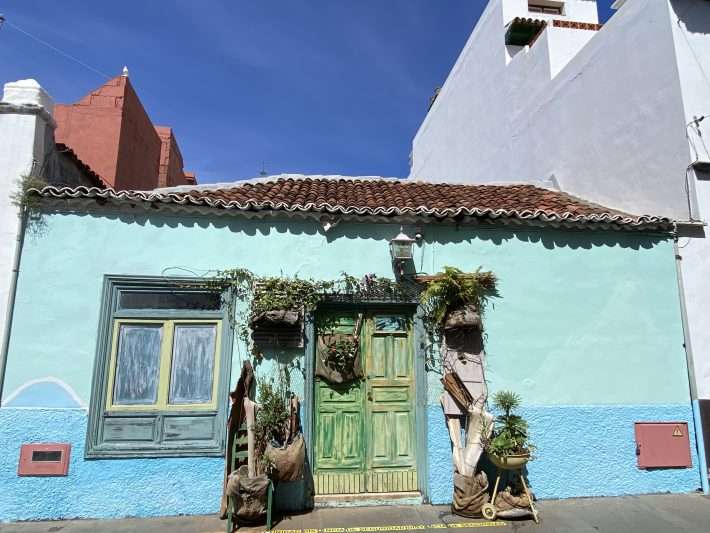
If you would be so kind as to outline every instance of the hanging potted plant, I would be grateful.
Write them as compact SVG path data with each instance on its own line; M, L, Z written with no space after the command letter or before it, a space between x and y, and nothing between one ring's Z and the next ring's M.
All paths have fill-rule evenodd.
M326 344L324 351L324 361L326 365L333 369L339 370L341 374L352 374L356 358L358 354L359 344L353 336L346 337L335 337Z
M429 317L435 328L439 330L460 329L481 329L481 314L489 296L496 296L496 276L491 272L483 272L479 270L469 273L464 272L457 268L446 266L441 273L437 274L427 285L421 296L421 302L427 311Z
M322 317L318 327L317 357L315 375L333 384L345 384L359 379L363 376L359 340L363 317L361 312L357 317L351 331L339 331L338 324L330 317Z
M512 412L521 406L521 397L516 393L509 391L499 391L493 397L493 406L501 412L495 419L492 436L486 440L485 448L489 458L497 467L508 470L522 468L531 458L531 453L535 447L530 443L528 432L528 422L518 415Z
M320 286L311 280L291 279L278 277L260 278L254 289L249 320L250 326L254 328L269 326L278 326L291 327L299 325L302 320L303 310L315 306L319 298Z

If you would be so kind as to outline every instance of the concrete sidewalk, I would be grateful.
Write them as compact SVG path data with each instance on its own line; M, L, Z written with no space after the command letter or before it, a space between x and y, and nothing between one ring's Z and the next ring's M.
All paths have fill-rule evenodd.
M424 533L446 530L453 532L492 530L497 531L535 532L656 533L681 532L710 533L710 498L697 494L683 495L656 495L633 497L543 501L538 504L542 522L538 525L530 520L489 522L482 520L469 520L453 515L448 507L427 505L355 508L320 508L310 513L282 518L275 526L275 531L290 531L294 533L325 533L413 531ZM213 516L142 519L100 520L80 520L7 524L0 525L0 533L56 533L123 532L150 533L164 532L177 533L217 533L226 531L225 523ZM263 530L265 528L240 528L240 532L249 533Z

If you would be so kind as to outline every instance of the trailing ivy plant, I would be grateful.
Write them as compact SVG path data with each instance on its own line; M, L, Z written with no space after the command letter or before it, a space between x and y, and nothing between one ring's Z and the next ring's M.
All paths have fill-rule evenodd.
M40 190L49 185L49 184L44 178L33 175L24 175L18 181L17 189L10 195L11 203L18 209L25 220L27 230L34 235L41 234L44 229L46 224L42 216L41 207L41 197L37 194L33 192L33 189Z
M302 312L307 313L313 311L326 297L366 298L388 299L408 294L409 289L402 288L401 284L391 279L368 275L361 279L343 272L340 277L334 280L318 280L281 276L259 277L243 267L219 271L207 283L208 288L222 292L223 301L233 325L237 328L240 337L248 344L250 340L250 327L257 318L267 312L277 310Z
M324 294L333 290L336 282L330 281L316 281L309 279L274 277L258 278L258 284L252 296L250 319L254 319L266 312L274 310L299 311L303 309L307 312L313 310L322 299Z
M490 298L498 295L496 288L497 277L491 272L478 270L471 272L465 272L455 267L445 266L442 272L436 275L433 280L428 282L420 297L420 301L425 311L425 316L431 330L440 331L448 315L452 311L472 304L482 315Z
M519 395L511 391L499 391L493 397L493 406L501 412L495 419L494 430L492 436L485 444L488 453L501 457L516 455L528 455L535 449L529 440L527 421L512 412L521 406L522 401Z

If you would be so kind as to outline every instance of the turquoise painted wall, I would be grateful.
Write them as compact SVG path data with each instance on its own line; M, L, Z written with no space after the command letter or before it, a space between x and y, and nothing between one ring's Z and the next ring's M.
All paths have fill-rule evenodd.
M672 242L634 233L606 233L492 229L458 229L436 225L424 226L425 243L416 252L416 268L433 274L444 265L493 270L500 278L500 297L486 316L488 376L492 389L512 388L521 392L527 404L674 403L689 401ZM325 235L317 221L262 222L229 217L199 218L117 215L106 217L58 214L47 216L44 234L28 238L23 254L4 398L26 382L43 376L55 376L73 388L84 403L89 400L103 274L150 275L185 275L183 268L197 273L243 265L260 275L296 275L323 279L337 277L342 270L357 275L368 273L392 277L387 241L399 231L396 225L340 224ZM438 379L430 380L430 403L437 403ZM236 357L245 356L244 346L236 346Z
M538 445L539 460L531 469L531 482L542 497L554 497L694 490L699 484L698 468L640 473L634 467L632 422L639 419L684 420L692 424L672 241L639 233L467 227L423 225L424 242L414 251L417 270L433 274L445 265L493 270L498 276L500 295L485 316L488 382L491 390L512 389L522 393ZM296 275L321 279L335 278L343 271L358 276L371 273L392 278L388 242L399 230L399 225L342 223L326 234L316 221L250 220L239 217L191 217L130 215L48 214L43 234L28 237L23 254L1 419L13 422L14 430L0 433L0 447L15 461L21 442L50 440L53 436L40 428L57 420L55 407L86 406L89 402L103 275L182 275L243 266L261 275ZM95 503L86 491L100 484L101 469L81 458L86 417L74 415L66 439L76 444L71 475L63 480L19 480L10 473L3 483L13 487L10 503L0 506L0 518L17 519L29 517L19 503L29 494L44 494L43 487L70 487L76 497L56 507L49 496L36 502L44 517L141 515L216 511L218 501L206 487L204 476L195 485L201 492L187 496L204 500L198 504L185 502L183 512L170 505L145 507L127 491L125 512L115 506L83 505L83 498ZM438 403L441 388L438 374L428 374L428 494L438 504L450 500L451 481L448 437ZM185 483L204 468L215 487L221 483L221 471L214 467L214 460L197 458L184 461ZM559 481L561 469L574 471L596 464L598 483L586 487ZM144 460L107 461L117 479L136 477L145 466ZM304 358L300 351L268 355L257 375L269 376L276 362ZM236 342L232 377L237 376L247 348ZM293 389L303 397L303 375L292 373Z

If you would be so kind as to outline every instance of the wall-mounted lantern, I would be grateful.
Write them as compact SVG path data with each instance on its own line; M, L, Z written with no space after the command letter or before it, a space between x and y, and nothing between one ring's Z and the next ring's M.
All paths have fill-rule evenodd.
M404 267L406 262L413 259L412 247L416 240L405 234L402 227L400 229L400 233L390 241L390 250L392 261L400 276L404 275Z

